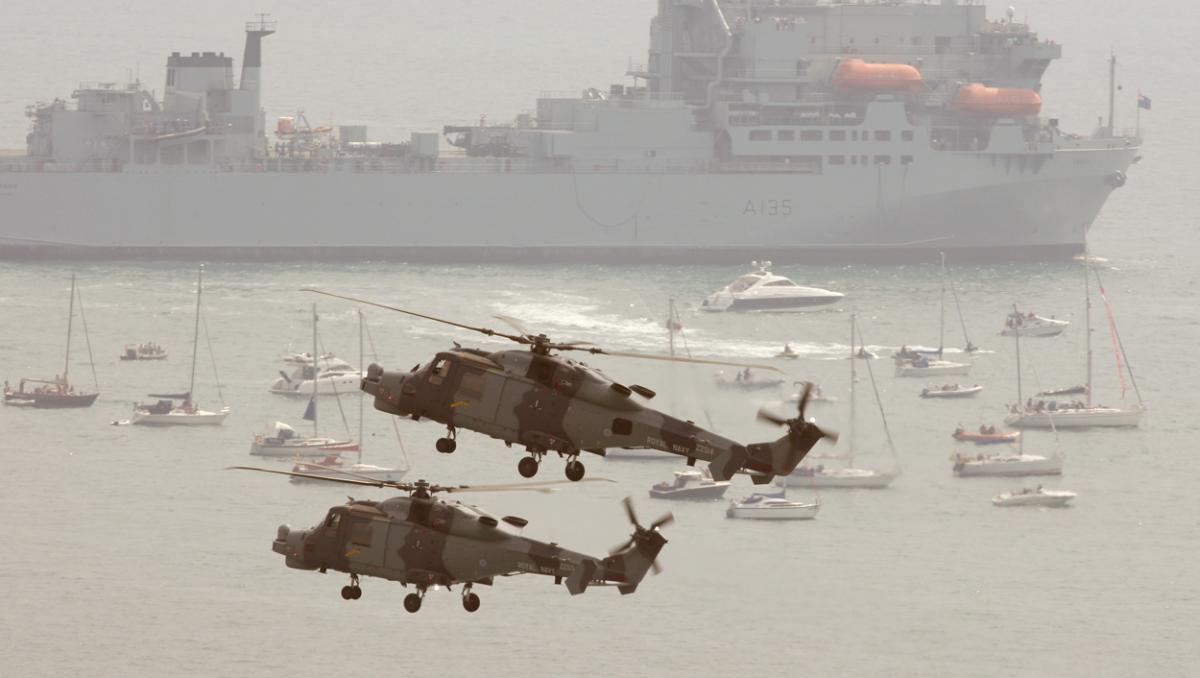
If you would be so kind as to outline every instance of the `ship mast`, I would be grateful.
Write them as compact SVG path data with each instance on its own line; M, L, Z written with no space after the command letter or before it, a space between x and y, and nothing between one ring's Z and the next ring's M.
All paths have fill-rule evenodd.
M674 342L675 334L675 319L676 315L674 298L673 297L669 299L669 309L667 325L669 333L669 355L673 357L675 356L675 346Z
M364 417L364 407L363 392L360 388L359 400L358 452L357 463L361 466L364 441L363 433ZM364 318L363 313L360 309L358 312L359 328L359 357L360 377L365 376L364 365Z
M318 385L317 379L318 371L318 344L317 327L318 319L315 302L312 306L313 334L313 348L312 352L313 360L311 407L313 425L314 437L318 436L318 420L317 407Z
M855 449L856 399L856 352L855 347L856 325L856 316L853 312L850 317L851 332L850 343L850 410L848 438L848 450L849 466L853 468L853 461Z
M939 325L939 340L938 357L940 360L943 356L944 338L944 315L946 283L946 275L947 275L944 252L940 252L942 269L941 290Z
M69 385L68 375L70 360L70 352L73 317L73 309L75 297L76 281L76 277L74 272L71 277L71 293L69 305L68 326L66 345L66 351L64 368L61 377L60 384L64 386Z
M1109 64L1110 68L1109 79L1109 87L1108 126L1108 138L1114 137L1114 117L1115 95L1115 73L1117 60L1114 52L1110 52Z
M1019 412L1024 407L1023 400L1021 366L1020 341L1020 330L1013 332L1015 340L1016 351L1017 383L1017 406ZM1023 456L1023 446L1024 434L1018 436L1018 441L1019 455ZM1015 315L1021 314L1015 303L1012 308Z
M1086 242L1086 232L1085 230L1084 243L1084 264L1085 300L1085 327L1086 349L1086 404L1089 409L1092 405L1093 356L1092 343L1091 314L1092 305L1091 303L1089 274L1090 270L1090 257Z
M194 326L193 349L189 387L187 394L187 400L193 403L195 402L193 397L196 366L198 351L198 335L200 318L202 289L203 263L199 268L197 288L197 296Z

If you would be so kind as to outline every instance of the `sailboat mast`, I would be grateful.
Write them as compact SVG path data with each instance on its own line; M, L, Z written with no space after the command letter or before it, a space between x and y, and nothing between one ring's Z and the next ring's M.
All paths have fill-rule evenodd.
M1018 411L1023 411L1024 405L1022 387L1021 360L1020 349L1020 331L1014 331L1014 335L1016 350L1017 382L1017 405ZM1024 434L1018 436L1019 453L1023 454L1023 444ZM1020 313L1015 303L1013 309L1014 314Z
M317 405L318 385L317 381L318 369L318 344L317 327L318 319L315 302L312 306L313 347L312 352L313 360L312 383L312 415L314 438L318 433L318 409Z
M944 315L946 283L946 275L945 254L940 252L941 260L941 269L942 273L941 280L941 293L939 323L939 340L938 357L943 358L944 336Z
M850 317L851 332L850 339L850 409L848 439L848 449L849 465L853 467L853 460L855 448L856 398L856 359L855 341L856 329L856 315L852 313Z
M357 463L362 464L362 455L364 443L363 431L364 421L364 407L363 392L360 388L359 393L359 414L358 437L358 448ZM359 357L360 377L365 376L364 367L364 318L363 313L360 309L358 312L359 328Z
M1092 402L1093 358L1092 342L1091 313L1092 307L1090 293L1090 282L1089 278L1090 262L1085 233L1084 260L1085 304L1085 327L1086 349L1086 404L1090 409Z
M71 280L71 293L69 305L68 324L65 361L60 383L64 385L69 384L68 376L70 361L70 352L73 318L73 310L75 297L76 281L76 276L72 273Z
M197 356L198 356L198 335L200 319L202 290L203 264L199 268L197 288L197 296L194 325L193 350L191 370L187 400L194 403L194 386Z
M675 354L675 347L674 343L675 335L675 307L674 298L669 298L669 309L667 325L669 333L669 355L673 357Z

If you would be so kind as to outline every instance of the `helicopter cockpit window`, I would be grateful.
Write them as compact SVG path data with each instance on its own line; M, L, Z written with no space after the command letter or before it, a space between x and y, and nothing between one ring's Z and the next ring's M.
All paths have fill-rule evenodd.
M330 512L325 522L325 528L332 530L336 530L340 523L341 513Z
M444 358L439 358L432 363L430 371L429 382L435 385L440 385L449 374L450 368L450 361Z

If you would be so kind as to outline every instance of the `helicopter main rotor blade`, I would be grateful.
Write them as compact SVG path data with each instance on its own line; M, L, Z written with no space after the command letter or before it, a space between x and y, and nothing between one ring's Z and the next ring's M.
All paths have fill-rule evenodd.
M459 493L468 492L530 491L543 492L550 492L555 490L556 486L569 485L576 485L587 482L602 482L613 483L617 481L605 478L585 478L578 481L565 480L545 481L539 481L523 483L484 485L461 485L455 486L433 485L429 488L431 492Z
M756 369L780 373L784 372L780 369L770 365L730 361L680 357L627 351L612 351L597 347L590 348L577 345L564 345L556 344L551 347L560 350L576 350L601 355L672 362L713 365Z
M526 344L530 343L530 339L524 336L511 335L488 328L472 326L380 303L349 296L333 293L313 288L301 288L301 291L311 292L331 297L402 313L412 316L480 333L489 336L496 336L508 339L519 343Z
M511 327L519 332L523 337L532 338L536 336L536 333L531 332L520 320L507 315L495 314L493 317L507 324Z

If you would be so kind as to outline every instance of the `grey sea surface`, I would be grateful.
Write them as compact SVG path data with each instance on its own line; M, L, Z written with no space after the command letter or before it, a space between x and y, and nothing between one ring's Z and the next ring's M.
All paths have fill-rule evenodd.
M0 676L236 676L414 672L448 675L1011 675L1062 676L1195 675L1200 665L1200 593L1195 564L1200 556L1200 462L1196 459L1197 234L1194 36L1200 5L1175 2L1108 4L1037 1L1015 10L1065 49L1045 79L1046 113L1085 134L1105 108L1108 49L1120 54L1118 127L1133 126L1133 91L1152 96L1155 110L1141 114L1146 156L1103 210L1090 239L1148 412L1140 429L1029 433L1026 450L1066 454L1065 476L1043 483L1079 492L1075 506L1062 510L995 509L989 497L1038 480L955 479L950 468L953 426L998 423L1017 394L1013 344L997 335L1011 303L1073 321L1063 337L1023 342L1025 389L1080 383L1084 375L1082 266L1068 263L952 268L971 340L985 348L968 380L986 385L975 399L931 403L917 397L922 381L894 379L886 359L873 364L904 473L888 491L820 492L821 514L814 522L773 524L726 520L723 503L678 504L647 499L647 487L684 466L677 457L646 463L585 458L590 474L619 481L541 494L476 495L469 500L496 514L527 517L527 534L599 556L629 533L619 500L632 494L644 521L673 510L661 576L648 579L633 597L597 589L575 599L543 577L513 577L481 590L481 611L464 613L455 592L433 592L415 617L402 611L400 585L369 579L359 602L341 601L342 577L287 570L269 547L278 524L309 526L348 494L379 499L388 493L335 486L294 486L282 479L222 469L248 461L249 438L277 419L300 425L305 402L267 394L282 350L310 345L308 284L482 324L502 312L559 337L640 350L664 350L667 298L677 298L693 354L767 361L787 340L805 356L780 365L795 379L815 379L841 401L811 410L821 424L846 432L848 313L858 312L869 345L938 342L938 267L780 267L778 273L848 294L838 307L808 314L712 315L698 312L699 300L742 271L737 267L467 267L369 263L338 265L208 265L205 312L222 389L219 396L202 336L196 394L202 405L230 404L234 411L219 429L155 430L110 425L150 392L185 388L190 364L195 268L175 263L5 263L0 269L0 377L51 376L61 371L69 274L77 272L102 395L90 410L43 412L0 407L0 502L7 545L0 560ZM628 59L642 62L652 2L482 2L448 0L439 3L259 4L281 22L264 51L267 119L304 109L316 120L369 124L383 138L480 117L502 121L531 106L539 90L574 90L620 80ZM10 2L1 26L0 148L23 144L25 103L67 94L81 81L123 80L128 68L159 84L168 52L221 49L239 59L245 4L223 1L175 6L137 0L122 4ZM764 399L715 391L710 369L588 358L623 383L641 383L660 392L653 404L750 443L778 435L753 419ZM416 477L443 482L512 482L520 452L467 432L453 456L434 453L437 425L404 421L398 426ZM379 362L403 370L451 344L505 347L467 333L371 309L367 315ZM318 298L325 347L357 363L355 307ZM1113 405L1121 394L1102 300L1095 296L1096 398ZM859 463L889 468L892 463L865 379L859 402ZM367 462L383 464L401 460L389 419L366 405ZM126 342L157 340L172 353L165 363L120 363L116 357ZM91 376L78 316L70 376L86 385ZM324 399L322 430L343 430L337 408ZM357 428L359 403L355 394L341 400L350 429ZM963 345L952 304L946 313L949 346ZM561 462L549 459L539 478L561 478ZM753 490L740 478L730 496Z

